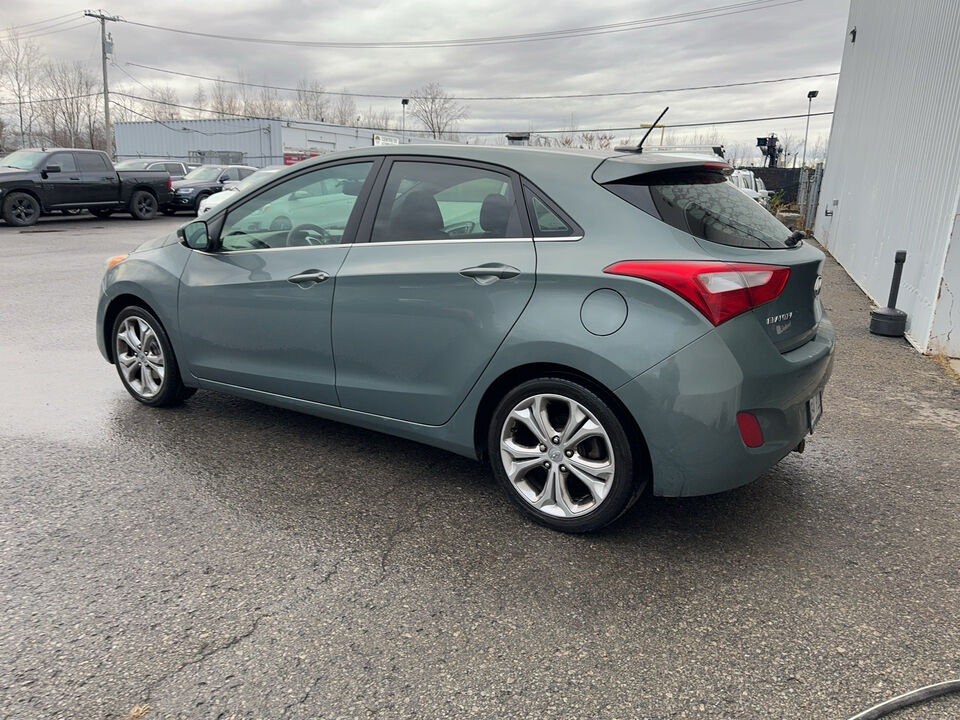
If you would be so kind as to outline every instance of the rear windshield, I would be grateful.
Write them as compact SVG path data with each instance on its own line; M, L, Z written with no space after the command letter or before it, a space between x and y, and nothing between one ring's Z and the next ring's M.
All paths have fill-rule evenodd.
M710 171L681 169L648 173L603 185L608 189L632 204L674 227L701 239L729 246L764 249L769 248L782 249L791 232L757 202L728 181L723 174Z
M120 170L143 170L154 161L132 160L126 160L115 164L115 169Z

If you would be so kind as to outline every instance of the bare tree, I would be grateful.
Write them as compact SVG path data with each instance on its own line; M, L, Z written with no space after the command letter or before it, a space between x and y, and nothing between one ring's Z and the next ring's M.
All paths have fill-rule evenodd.
M420 88L411 91L411 115L420 121L429 134L436 139L454 136L459 122L468 117L468 108L449 95L439 83L432 82Z
M43 95L46 102L40 103L40 114L46 127L46 134L52 142L72 148L85 143L89 133L90 124L88 120L90 105L84 95L93 93L96 81L93 73L85 64L79 61L69 62L62 60L44 63L42 71L44 79Z
M324 89L320 81L301 78L297 83L297 88L292 107L292 115L298 119L323 121L327 114L328 106L328 98L323 94Z
M239 114L240 106L237 96L232 87L219 78L213 83L211 97L211 113L215 115L226 116Z
M195 119L201 119L206 116L205 109L207 105L207 96L203 83L198 83L197 90L193 97L192 104L196 109L192 111Z
M167 121L176 120L181 118L181 111L179 107L179 98L175 90L170 85L163 85L155 84L151 86L150 97L158 102L144 102L147 112L152 118L162 121Z
M0 57L3 61L3 70L0 81L5 89L10 93L17 104L16 111L21 148L25 143L28 136L32 132L37 108L30 100L38 99L39 84L37 74L41 64L41 52L39 47L34 41L21 39L16 31L11 28L8 35L8 40L0 45Z
M330 118L333 123L346 126L354 126L358 125L359 112L356 104L352 97L342 94L338 96L331 109Z
M386 130L397 129L394 113L384 107L376 111L369 105L364 117L364 124L368 127L378 130Z
M796 166L797 155L799 151L801 143L796 136L788 132L784 132L779 134L778 138L782 149L781 154L783 161L780 165L781 167Z

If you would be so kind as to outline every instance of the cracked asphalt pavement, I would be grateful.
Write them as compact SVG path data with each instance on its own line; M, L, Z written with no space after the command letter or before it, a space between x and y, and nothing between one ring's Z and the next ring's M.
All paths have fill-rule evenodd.
M151 410L131 400L94 345L94 310L104 259L175 227L183 218L138 222L123 218L48 218L29 231L0 226L0 582L0 718L120 719L149 706L143 717L196 719L365 718L843 718L900 692L960 675L960 384L904 342L867 333L869 302L832 259L826 266L823 298L840 336L834 376L824 396L824 416L804 455L793 455L743 489L712 497L681 499L644 498L619 524L587 537L563 536L527 522L501 497L486 467L412 442L202 391L176 410ZM898 714L897 720L960 717L956 696Z

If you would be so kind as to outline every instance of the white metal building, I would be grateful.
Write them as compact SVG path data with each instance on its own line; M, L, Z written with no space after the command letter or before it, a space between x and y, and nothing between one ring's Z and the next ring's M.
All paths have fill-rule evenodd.
M907 337L921 352L960 356L960 3L955 0L925 0L922 4L897 0L852 0L832 129L814 229L815 234L870 297L881 306L886 305L896 250L908 251L897 305L908 314Z
M413 131L384 133L367 129L342 126L312 121L280 120L263 120L242 118L128 122L119 122L114 125L114 131L117 161L141 157L155 157L177 159L200 164L233 163L261 167L270 165L289 164L311 157L336 151L381 144L420 143L436 143L441 141L421 137Z

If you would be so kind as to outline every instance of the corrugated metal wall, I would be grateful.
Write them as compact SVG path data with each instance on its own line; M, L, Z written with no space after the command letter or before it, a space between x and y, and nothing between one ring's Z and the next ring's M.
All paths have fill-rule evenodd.
M191 160L191 153L201 151L238 151L243 153L243 164L262 166L282 163L282 123L277 120L259 120L239 118L174 120L162 122L117 122L114 127L117 160L139 157L158 157Z
M960 277L943 277L945 261L957 211L960 186L960 3L955 0L926 0L917 3L898 0L852 0L828 155L815 226L816 236L875 301L885 306L896 250L908 250L898 305L909 314L907 336L920 351L943 349L952 355L960 355L960 328L955 323L950 341L943 330L942 309L937 313L942 347L931 347L931 331L943 281L960 289ZM949 272L956 273L960 263L952 263ZM856 42L848 34L856 27Z
M380 133L372 130L309 121L227 118L213 119L128 122L116 123L114 127L117 160L141 157L172 158L197 162L196 153L240 152L243 156L239 163L259 167L284 164L284 151L300 151L305 156L374 145L374 135L385 136L386 141L401 142L401 132ZM419 137L412 131L405 135L405 142L434 144L442 141ZM210 163L229 162L214 158Z

